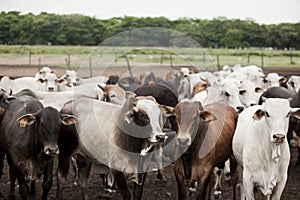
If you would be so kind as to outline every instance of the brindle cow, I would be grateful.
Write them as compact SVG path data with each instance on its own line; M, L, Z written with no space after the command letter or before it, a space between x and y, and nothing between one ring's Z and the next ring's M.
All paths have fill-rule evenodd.
M237 178L236 169L237 165L232 156L232 140L236 125L238 116L235 110L225 103L216 103L205 106L203 111L202 105L198 103L186 102L181 102L175 107L174 112L178 125L178 130L175 142L175 156L181 156L175 162L174 169L178 186L178 199L187 199L189 191L194 191L196 199L205 199L210 194L208 186L210 177L211 177L213 168L216 167L223 168L227 159L230 158L231 163L231 171L233 175L233 187L234 199L236 199L236 189Z

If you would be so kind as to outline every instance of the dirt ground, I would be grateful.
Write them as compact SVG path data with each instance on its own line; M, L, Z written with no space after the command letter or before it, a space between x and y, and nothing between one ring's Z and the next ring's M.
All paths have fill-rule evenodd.
M156 173L152 172L148 174L145 185L143 195L143 199L150 200L170 200L177 199L177 186L173 171L173 164L164 169L164 173L167 183L154 185ZM281 199L286 200L300 200L300 166L296 167L297 149L293 148L291 150L291 161L289 169L289 174L287 183ZM0 76L6 75L14 77L33 75L37 72L37 67L19 66L12 66L2 65L0 68ZM93 166L90 178L90 184L89 189L90 199L101 199L100 197L103 192L101 185L101 180L96 166ZM81 199L81 194L80 189L72 184L74 174L71 168L68 178L68 183L63 194L65 200L77 200ZM8 170L6 165L3 178L0 182L0 191L4 197L8 197L9 183ZM223 191L223 199L232 199L232 193L231 186L224 184ZM111 69L111 68L105 71L104 75L115 74L122 75L126 70L126 68ZM280 71L282 75L299 74L300 70L297 69L289 70L281 68L277 68L276 70ZM56 177L54 177L53 185L48 199L55 199L56 191ZM40 197L41 194L41 180L37 184L37 192ZM64 72L65 69L59 68L55 68L56 72L60 75ZM113 195L113 199L122 199L118 193ZM264 72L275 71L275 70L271 68L265 68ZM257 199L264 199L261 194L257 194ZM17 191L16 200L20 199Z

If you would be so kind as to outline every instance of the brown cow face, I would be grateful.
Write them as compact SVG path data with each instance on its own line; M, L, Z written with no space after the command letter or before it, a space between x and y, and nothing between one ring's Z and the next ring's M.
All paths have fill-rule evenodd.
M190 146L192 142L198 131L198 126L199 128L200 123L216 120L216 117L211 113L207 111L203 111L202 105L199 103L186 102L182 102L182 103L177 104L174 111L176 118L178 126L178 130L176 140L176 144L180 146Z

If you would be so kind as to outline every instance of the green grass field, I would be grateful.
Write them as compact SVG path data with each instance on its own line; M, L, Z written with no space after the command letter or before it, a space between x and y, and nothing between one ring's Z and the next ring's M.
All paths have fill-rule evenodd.
M11 61L23 57L29 57L30 53L32 58L42 57L44 59L51 57L53 58L58 57L67 57L68 53L72 57L76 57L84 60L87 56L100 57L118 58L120 66L124 64L124 55L126 55L131 62L141 63L145 62L158 63L168 63L172 62L174 64L178 63L191 62L202 63L209 62L219 66L240 64L243 66L252 64L260 66L279 67L300 67L300 51L269 50L249 49L215 49L171 48L166 49L162 48L122 47L107 47L85 46L43 46L39 45L35 46L23 45L0 45L0 59L8 59ZM59 65L66 66L66 60L62 59L57 61ZM79 67L80 63L73 62L73 67Z

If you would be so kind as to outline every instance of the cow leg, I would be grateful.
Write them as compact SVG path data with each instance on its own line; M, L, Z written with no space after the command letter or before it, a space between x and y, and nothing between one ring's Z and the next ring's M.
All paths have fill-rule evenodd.
M237 168L238 164L233 156L231 156L230 159L230 170L231 178L233 193L233 200L237 200L237 189L239 174Z
M16 177L18 181L19 185L19 191L21 199L27 200L27 199L29 195L29 188L25 179L25 175L21 172L19 170L15 169L14 172L15 170ZM15 182L15 179L14 180Z
M113 175L114 175L117 187L121 194L124 200L130 200L130 192L129 192L127 183L125 177L123 173L114 169L111 169Z
M141 173L143 174L138 174L139 184L135 183L134 184L134 199L139 200L143 199L142 198L144 184L146 179L147 173Z
M76 161L78 168L78 174L79 186L81 190L82 194L82 199L87 200L88 198L88 180L91 169L92 164L90 160L84 157L79 154L78 153Z
M62 198L62 193L67 182L67 178L70 165L70 157L66 156L61 153L58 156L58 161L57 178L57 186L56 195L56 199L61 200Z
M175 162L174 170L177 184L178 194L178 200L182 200L187 199L187 187L185 186L185 182L183 174L183 172L184 171L180 170L180 168L181 162L180 164L176 164Z
M31 200L35 200L36 198L36 192L35 181L31 181L30 186L30 192L29 199Z
M300 146L298 147L298 159L297 159L297 163L295 164L300 167ZM299 142L300 143L300 141ZM300 144L299 145L300 145Z
M287 178L287 174L285 174L282 178L280 182L278 182L276 186L273 190L271 196L271 200L280 200L281 196L282 193L286 184Z
M43 190L42 196L42 200L47 200L48 195L50 190L52 186L53 181L53 177L52 173L53 169L53 159L51 159L44 168L44 174L42 186Z
M209 168L204 170L199 182L200 184L200 189L199 187L196 191L196 196L198 200L204 200L206 197L206 195L208 187L209 181L211 177L212 172L212 168Z
M250 200L254 200L254 185L252 181L250 179L251 176L244 168L243 173L243 185L242 189L243 191L243 195L245 195L245 199Z
M158 147L158 150L157 148L155 152L154 150L154 157L156 161L158 166L158 170L155 183L156 185L159 182L166 182L166 181L163 176L162 172L163 168L162 164L163 156L163 150L160 144Z
M16 173L14 167L12 163L12 161L10 155L7 155L7 160L9 167L10 184L9 194L8 198L12 200L15 199L15 189Z
M212 175L210 182L209 180L208 193L208 199L220 199L222 196L221 187L221 183L223 170L216 167L213 170L213 177Z

